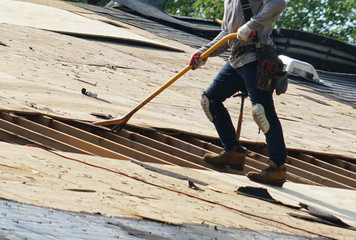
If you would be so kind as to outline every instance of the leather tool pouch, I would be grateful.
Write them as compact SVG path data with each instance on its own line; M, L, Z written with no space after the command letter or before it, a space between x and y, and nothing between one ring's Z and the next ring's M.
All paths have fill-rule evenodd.
M262 90L267 91L271 91L275 89L277 95L279 95L286 92L288 86L288 82L287 73L284 69L284 65L282 61L278 57L277 53L273 45L259 45L256 49L257 62L256 83L256 87Z

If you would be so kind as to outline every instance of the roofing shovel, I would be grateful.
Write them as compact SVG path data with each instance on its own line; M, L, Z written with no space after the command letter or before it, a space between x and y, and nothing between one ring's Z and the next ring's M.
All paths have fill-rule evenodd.
M108 120L99 121L92 123L95 125L111 125L115 124L117 125L112 128L112 131L117 131L121 129L135 113L150 101L171 85L173 83L192 68L188 64L182 71L177 74L144 100L137 106L121 118L116 118ZM201 58L204 59L207 57L224 43L228 40L237 37L237 33L233 33L226 36L207 50L201 55Z

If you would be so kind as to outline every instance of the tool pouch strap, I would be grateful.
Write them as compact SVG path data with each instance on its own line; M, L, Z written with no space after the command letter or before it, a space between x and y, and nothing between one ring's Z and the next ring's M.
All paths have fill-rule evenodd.
M256 87L261 90L268 91L276 90L276 94L279 95L286 92L288 86L288 82L287 73L284 69L284 63L279 59L276 51L274 45L268 45L256 43L256 55L257 59L256 80Z
M288 84L287 72L284 70L284 66L283 62L279 59L276 51L274 45L269 45L261 44L259 41L257 31L253 40L255 44L255 48L257 59L256 85L257 88L267 91L271 91L275 89L277 95L279 95L286 92ZM246 22L250 20L253 15L250 4L249 0L240 0L241 2L242 9Z
M254 45L244 45L246 46L241 46L237 48L233 48L232 47L230 56L229 60L233 60L237 58L243 54L250 52L255 52L256 50L256 46Z

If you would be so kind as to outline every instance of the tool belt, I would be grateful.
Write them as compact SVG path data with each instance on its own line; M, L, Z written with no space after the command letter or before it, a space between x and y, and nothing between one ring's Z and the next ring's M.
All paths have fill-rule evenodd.
M279 59L276 51L274 45L262 44L258 42L253 45L247 45L232 49L231 52L230 60L233 60L244 54L248 52L256 52L257 63L256 76L256 88L266 91L276 90L277 96L286 92L288 86L288 82L287 73L284 69L284 63Z
M284 70L284 66L283 62L279 59L276 51L274 45L260 44L257 31L253 39L257 60L256 84L256 88L268 91L276 90L276 94L279 95L286 92L288 84L287 72ZM240 0L244 17L247 23L251 18L253 16L249 0Z
M276 94L279 95L286 92L288 86L288 82L287 73L284 69L284 63L279 59L276 51L274 45L268 45L256 43L257 70L256 71L256 87L262 90L267 91L276 90Z
M256 50L256 45L244 45L246 46L241 46L237 48L233 48L231 49L230 60L232 60L236 59L243 54L247 53L248 52L255 52Z

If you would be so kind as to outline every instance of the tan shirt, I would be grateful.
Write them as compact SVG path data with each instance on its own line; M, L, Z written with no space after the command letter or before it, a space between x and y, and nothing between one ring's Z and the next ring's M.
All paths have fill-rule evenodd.
M272 31L272 23L278 18L282 11L286 8L286 4L285 0L249 0L253 16L247 23L250 28L256 31L260 42L266 44L273 44L273 41L271 37ZM220 33L209 43L199 49L200 52L204 52L225 36L231 33L236 33L239 27L245 24L245 20L240 0L224 0L224 15ZM216 56L224 52L228 49L237 48L241 46L253 44L251 40L244 42L237 39L230 39L212 54L209 56ZM234 68L239 67L256 60L256 55L253 51L242 55L235 59L230 59L231 64Z

